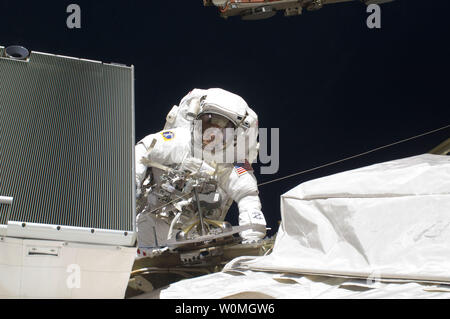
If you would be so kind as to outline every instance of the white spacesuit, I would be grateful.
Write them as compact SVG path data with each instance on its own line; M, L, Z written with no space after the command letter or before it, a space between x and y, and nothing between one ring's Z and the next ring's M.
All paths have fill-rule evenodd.
M166 241L175 237L178 230L192 222L196 217L191 212L195 213L195 199L189 186L191 180L201 180L203 187L198 195L202 204L204 217L213 220L223 221L233 201L237 203L239 211L239 226L250 225L249 229L239 233L245 242L257 241L266 235L266 223L261 207L256 179L250 164L256 159L258 151L257 135L258 123L256 115L242 98L230 92L220 89L199 90L195 89L182 100L179 106L175 106L167 116L167 122L163 131L147 136L138 143L135 149L137 194L144 203L138 209L137 223L139 253L146 255L150 255L164 247ZM234 152L232 160L218 161L216 150L234 149L238 141L246 142L245 153ZM208 135L208 128L214 133ZM195 138L200 134L200 140Z

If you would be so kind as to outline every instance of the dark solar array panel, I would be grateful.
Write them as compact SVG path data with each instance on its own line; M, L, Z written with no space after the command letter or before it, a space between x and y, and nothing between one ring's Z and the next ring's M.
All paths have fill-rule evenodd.
M9 196L14 198L9 220L35 223L130 231L134 229L133 162L134 143L133 68L105 64L37 53L32 53L28 62L0 58L0 196ZM0 224L4 221L5 205L0 205Z

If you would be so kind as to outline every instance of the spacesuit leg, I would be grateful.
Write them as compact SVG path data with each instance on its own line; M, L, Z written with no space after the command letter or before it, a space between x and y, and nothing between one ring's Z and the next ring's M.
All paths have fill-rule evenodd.
M151 256L157 254L163 250L166 246L167 241L167 237L169 230L169 225L162 220L150 214L139 214L137 217L137 236L139 252L139 256Z

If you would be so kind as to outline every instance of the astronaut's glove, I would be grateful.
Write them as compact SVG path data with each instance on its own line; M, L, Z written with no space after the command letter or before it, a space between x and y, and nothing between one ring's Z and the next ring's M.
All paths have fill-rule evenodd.
M164 248L154 249L153 249L148 252L148 256L152 258L162 255L163 253L169 250L169 248L167 247L162 247Z
M197 158L191 157L187 157L181 164L179 168L182 170L190 172L196 174L194 173L198 173L201 175L207 175L212 176L216 170L204 161Z
M246 230L242 232L240 232L240 235L242 239L242 244L257 244L262 242L266 235L266 226L261 224L253 224L251 229Z
M135 181L135 185L136 193L135 191L136 197L137 200L139 198L141 194L141 189L140 184L137 178Z
M141 195L141 188L136 188L136 199L138 199Z
M247 237L242 240L242 244L250 244L248 245L253 244L258 244L262 243L263 239L262 239L258 237Z
M162 248L153 248L151 249L139 248L137 254L138 257L148 257L152 258L160 256L164 253L170 249L168 247L164 247Z

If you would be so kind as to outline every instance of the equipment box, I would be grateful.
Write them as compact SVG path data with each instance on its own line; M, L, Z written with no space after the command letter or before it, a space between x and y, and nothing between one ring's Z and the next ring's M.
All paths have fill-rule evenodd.
M0 110L0 296L21 297L76 297L123 297L135 251L135 245L134 128L134 68L126 66L36 52L32 52L20 47L0 48L0 73L1 77ZM66 290L66 279L72 267L77 265L81 268L81 288Z

